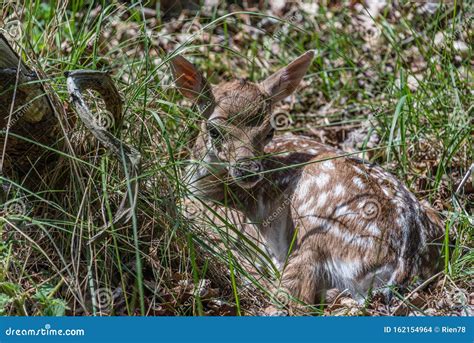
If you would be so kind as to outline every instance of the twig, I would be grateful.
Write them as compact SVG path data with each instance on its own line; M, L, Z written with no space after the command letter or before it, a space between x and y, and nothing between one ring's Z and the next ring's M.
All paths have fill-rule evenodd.
M460 210L464 210L467 214L467 212L464 208L459 201L457 197L460 193L464 186L467 182L473 172L474 168L474 164L473 162L461 181L453 195L453 202L456 207ZM472 226L473 224L474 226L474 218L468 216L468 219Z
M394 309L392 313L396 315L396 314L401 307L405 304L412 295L426 287L426 286L438 277L444 273L442 272L438 272L438 273L434 275L427 279L413 290L406 296L402 299L401 298L401 303Z
M457 188L455 192L457 194L459 194L461 190L464 186L467 181L471 175L474 169L474 162L470 167Z

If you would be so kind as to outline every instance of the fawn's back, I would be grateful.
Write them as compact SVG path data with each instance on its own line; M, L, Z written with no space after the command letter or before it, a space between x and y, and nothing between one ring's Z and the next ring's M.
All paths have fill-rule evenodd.
M365 296L369 290L395 285L405 285L415 276L428 277L436 266L440 246L433 243L443 236L442 225L433 210L424 207L403 184L379 167L356 158L348 157L342 152L318 143L307 137L276 137L266 148L266 152L274 157L265 162L265 170L277 170L274 174L270 172L266 184L257 188L253 197L264 199L257 207L255 218L259 222L259 212L263 214L270 203L273 212L282 214L263 221L262 228L266 233L267 241L272 244L278 264L285 263L288 250L275 233L288 222L285 241L289 242L295 234L294 248L285 270L283 286L310 303L319 290L332 288L349 289L355 297Z

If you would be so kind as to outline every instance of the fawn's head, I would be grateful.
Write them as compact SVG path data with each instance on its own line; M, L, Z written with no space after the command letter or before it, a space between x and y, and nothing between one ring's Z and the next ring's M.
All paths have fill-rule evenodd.
M176 85L183 95L197 103L205 120L201 127L206 153L206 162L224 164L229 174L238 185L244 188L252 187L261 180L262 165L259 159L264 155L264 147L273 137L274 129L271 124L272 109L274 104L291 94L295 90L305 74L314 55L313 51L308 51L285 67L276 72L260 83L254 83L243 80L224 82L212 87L194 65L181 56L177 56L171 60L171 66Z

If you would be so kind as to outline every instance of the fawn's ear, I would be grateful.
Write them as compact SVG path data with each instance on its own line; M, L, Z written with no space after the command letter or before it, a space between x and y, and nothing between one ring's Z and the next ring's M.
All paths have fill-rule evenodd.
M183 57L179 55L171 59L171 67L176 86L183 95L187 98L198 102L199 106L210 104L210 101L213 101L212 92L210 86L205 78L194 65Z
M285 67L276 72L260 83L261 87L263 87L264 91L271 96L273 102L277 102L283 99L292 93L296 89L309 67L314 56L314 51L308 51L289 64Z

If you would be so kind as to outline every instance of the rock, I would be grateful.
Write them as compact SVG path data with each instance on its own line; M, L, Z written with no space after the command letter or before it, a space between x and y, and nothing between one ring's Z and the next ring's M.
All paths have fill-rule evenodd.
M454 41L453 44L453 49L458 53L462 56L461 57L465 58L468 56L469 52L469 47L465 42L461 41Z
M434 40L433 42L436 47L439 47L443 45L445 41L445 36L443 32L437 32L435 35Z

